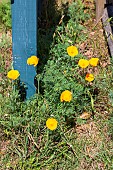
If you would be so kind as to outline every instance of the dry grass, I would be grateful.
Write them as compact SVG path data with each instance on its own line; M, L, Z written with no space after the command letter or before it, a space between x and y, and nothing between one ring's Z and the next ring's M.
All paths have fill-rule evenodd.
M95 119L91 118L84 124L80 125L76 125L76 132L77 136L76 141L79 143L83 142L81 146L81 150L83 156L80 160L80 164L76 170L97 170L95 169L102 170L107 170L105 164L105 163L102 158L98 159L100 153L101 156L102 149L103 150L110 147L108 146L112 146L112 142L108 136L107 134L108 128L107 124L105 123L107 120L109 116L108 108L107 104L108 100L108 96L103 96L99 96L99 99L97 103L95 103L96 111ZM93 1L91 0L90 1L86 0L84 2L86 8L85 12L90 13L91 17L88 21L83 24L87 27L87 32L88 38L86 41L81 44L78 44L79 49L80 53L81 53L89 58L95 57L99 57L100 61L101 59L100 65L104 68L108 66L110 62L109 54L108 49L107 43L104 34L103 26L101 22L101 20L96 26L95 23L96 23L95 18L95 5ZM4 66L5 70L8 70L11 64L11 47L6 48L2 47L0 52L4 57L4 53L8 53L5 55L10 57L8 59L4 58ZM0 155L1 153L3 158L6 153L7 153L8 147L10 144L10 140L6 140L4 139L0 142L1 146L1 148ZM3 34L4 34L9 37L10 41L11 39L11 35L8 31L8 33L3 33L4 32L0 33L0 41L1 41ZM62 0L56 0L56 3L57 1L59 7L61 6L62 2ZM113 154L111 150L109 150L109 154ZM73 2L73 0L70 0L69 3ZM5 75L1 75L3 79ZM98 75L98 70L96 70L96 71ZM69 1L67 0L62 3ZM109 167L108 170L110 170Z

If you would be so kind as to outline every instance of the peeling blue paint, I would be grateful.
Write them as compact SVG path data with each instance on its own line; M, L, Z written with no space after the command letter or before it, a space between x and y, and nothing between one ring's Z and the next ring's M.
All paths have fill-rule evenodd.
M11 6L12 6L12 39L13 59L13 67L20 72L20 82L24 84L27 88L26 89L26 97L27 99L34 95L36 91L34 84L34 78L36 75L36 71L34 66L31 66L27 65L27 60L30 56L35 55L37 56L37 13L38 13L37 9L39 9L38 6L37 0L14 0L14 1Z

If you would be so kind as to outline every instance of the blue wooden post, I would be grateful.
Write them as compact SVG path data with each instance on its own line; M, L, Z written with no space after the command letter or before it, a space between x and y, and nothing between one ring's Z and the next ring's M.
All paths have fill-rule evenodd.
M11 0L12 8L12 38L13 58L13 67L20 72L20 82L27 87L26 90L26 97L27 99L31 97L36 91L34 84L34 78L36 75L36 67L27 65L27 60L30 56L35 55L37 56L37 8L38 10L37 4L38 6L37 0Z

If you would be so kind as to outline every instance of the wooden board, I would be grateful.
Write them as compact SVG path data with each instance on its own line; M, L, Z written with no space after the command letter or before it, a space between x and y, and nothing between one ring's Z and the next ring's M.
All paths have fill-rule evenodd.
M108 6L108 7L104 9L104 13L102 19L103 24L105 31L107 39L110 52L112 57L113 57L113 17L112 19L113 15L113 6ZM112 20L112 22L109 21Z
M104 6L106 2L104 1L106 0L96 0L96 22L98 22L102 16L104 10Z
M27 99L34 95L36 90L35 88L34 83L34 78L36 74L36 71L34 66L28 66L27 63L26 64L28 58L33 55L37 55L37 8L38 10L37 4L37 0L12 0L12 38L13 58L13 63L14 69L18 70L20 73L20 78L21 84L24 88L25 86L28 88L25 88L26 93L26 97Z

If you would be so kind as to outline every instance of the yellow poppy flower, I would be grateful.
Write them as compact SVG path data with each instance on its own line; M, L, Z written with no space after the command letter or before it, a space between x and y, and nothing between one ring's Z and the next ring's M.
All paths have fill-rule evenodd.
M85 68L89 65L89 61L85 59L80 59L78 63L78 64L81 68Z
M27 64L30 65L34 65L34 67L38 64L39 60L40 59L36 57L38 56L31 56L31 57L27 59Z
M91 58L89 61L89 63L90 65L95 67L96 66L97 66L99 59L97 58Z
M94 79L94 78L93 74L87 73L85 79L86 80L89 82L93 81Z
M63 101L70 102L72 99L72 93L68 90L66 90L62 92L60 97L60 101L63 102Z
M47 128L51 130L55 130L56 129L58 124L57 120L53 118L49 118L46 122L46 124Z
M7 73L7 77L13 80L16 80L20 75L19 71L17 70L11 70Z
M73 57L77 55L78 55L78 49L74 46L70 46L68 47L67 48L67 52L69 56Z

